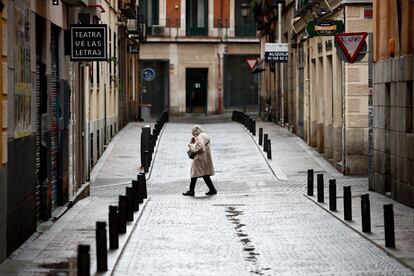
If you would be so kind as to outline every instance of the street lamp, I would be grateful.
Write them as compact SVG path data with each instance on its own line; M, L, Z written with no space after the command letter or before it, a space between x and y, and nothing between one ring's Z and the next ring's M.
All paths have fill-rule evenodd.
M249 15L249 13L250 5L247 3L242 3L241 6L241 15L246 21L246 19Z

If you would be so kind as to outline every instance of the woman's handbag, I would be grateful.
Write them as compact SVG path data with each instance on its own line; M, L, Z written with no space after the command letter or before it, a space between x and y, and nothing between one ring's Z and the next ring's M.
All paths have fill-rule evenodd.
M196 153L194 152L190 149L188 149L187 154L190 159L194 159Z

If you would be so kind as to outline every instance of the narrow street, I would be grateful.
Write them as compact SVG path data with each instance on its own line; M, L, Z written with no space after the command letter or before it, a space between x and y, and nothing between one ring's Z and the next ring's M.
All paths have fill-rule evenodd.
M185 153L192 124L169 123L163 132L149 183L149 193L151 197L141 218L115 269L114 275L317 275L325 274L412 275L412 272L371 243L303 196L305 188L306 168L313 168L318 171L326 171L338 175L332 168L309 155L309 151L299 146L295 137L284 130L275 128L278 136L272 137L275 147L275 161L270 164L280 166L283 175L274 174L251 136L238 123L215 123L201 125L211 137L216 173L213 179L219 195L211 197L203 196L207 189L203 181L198 180L195 197L184 197L180 194L188 188L190 162ZM337 181L340 188L342 184L352 184L357 191L367 183L365 178L342 178ZM290 180L279 181L284 177Z
M376 193L371 193L373 234L364 237L360 232L359 195L367 192L367 179L363 177L347 177L340 174L326 161L300 139L275 124L258 122L271 139L273 159L267 160L257 142L257 136L253 136L241 125L222 117L215 120L199 118L195 119L211 137L213 159L216 171L212 179L218 191L217 196L204 196L207 188L202 179L197 182L195 197L185 197L180 194L188 189L191 161L185 153L194 121L174 119L166 124L157 143L155 157L150 171L147 175L148 198L128 227L128 233L120 236L120 250L109 250L108 275L339 275L413 275L413 271L397 260L398 259L413 267L413 249L412 209L395 202L396 239L397 247L394 251L387 251L383 246L382 204L392 201ZM141 123L131 123L116 135L91 173L91 196L79 201L54 223L43 224L40 230L0 266L0 275L44 275L56 272L71 272L76 258L77 244L91 244L91 274L96 273L95 236L95 221L107 221L108 206L117 204L118 195L124 194L126 188L140 171L140 143ZM338 213L326 212L326 204L319 204L311 197L306 196L306 170L311 168L325 175L325 184L329 178L337 178ZM342 206L342 185L352 185L354 221L347 223L341 222ZM328 194L325 186L325 203Z

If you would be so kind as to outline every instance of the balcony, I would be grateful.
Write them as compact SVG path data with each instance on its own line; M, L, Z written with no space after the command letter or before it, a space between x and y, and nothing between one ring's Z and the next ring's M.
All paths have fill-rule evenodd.
M191 19L187 21L186 31L186 35L189 36L208 36L208 32L207 21L206 19L192 20Z
M128 19L136 19L137 15L137 10L136 1L134 0L119 0L118 2L118 6L122 14L123 15Z
M68 5L66 6L77 7L85 7L89 5L88 0L61 0L62 3Z
M238 37L255 37L256 35L256 25L254 24L237 24L235 27L235 36Z

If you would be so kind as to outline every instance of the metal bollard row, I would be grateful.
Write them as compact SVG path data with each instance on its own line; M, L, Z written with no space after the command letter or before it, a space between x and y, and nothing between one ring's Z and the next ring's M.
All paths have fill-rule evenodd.
M149 168L151 164L153 158L153 154L155 150L156 143L158 139L160 133L164 125L169 119L169 113L165 110L160 116L154 125L154 127L151 134L151 128L149 125L145 125L142 129L141 136L141 165L144 169L145 173L149 172Z
M141 163L144 168L144 172L137 175L137 179L131 181L131 186L126 188L125 195L119 195L118 200L118 206L113 205L109 206L108 218L109 232L109 249L114 250L119 248L119 235L127 233L127 222L132 222L134 219L134 212L139 211L139 204L148 197L147 192L145 173L147 172L152 159L152 155L158 137L163 126L169 119L168 111L161 114L154 127L152 134L149 126L142 127L141 137ZM107 239L108 237L106 227L107 223L104 221L97 221L95 235L97 271L103 272L108 270L108 244ZM83 276L90 276L90 245L79 244L77 255L77 274Z
M233 111L232 114L232 121L235 121L241 123L254 137L256 134L256 124L255 120L248 115L242 112L238 111Z
M395 233L393 204L383 204L384 214L384 231L385 247L395 248ZM371 218L369 193L361 195L361 217L362 233L371 233ZM351 186L343 186L343 199L344 221L352 221L352 199ZM336 183L336 179L329 179L329 211L337 211L337 204ZM317 202L324 203L324 185L323 174L317 174ZM314 184L314 170L310 168L307 172L307 196L313 196Z

